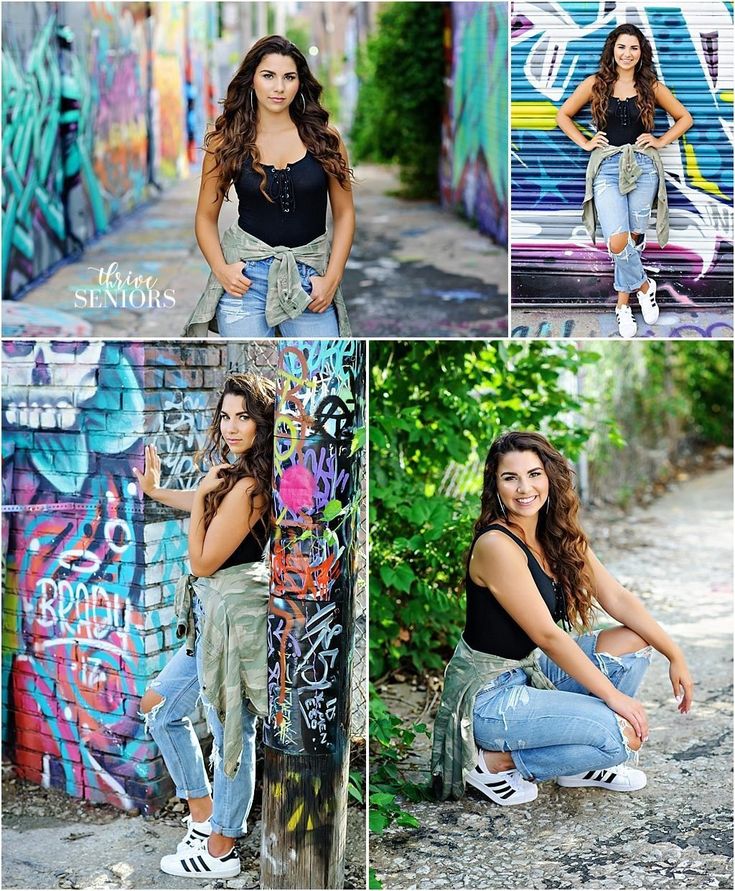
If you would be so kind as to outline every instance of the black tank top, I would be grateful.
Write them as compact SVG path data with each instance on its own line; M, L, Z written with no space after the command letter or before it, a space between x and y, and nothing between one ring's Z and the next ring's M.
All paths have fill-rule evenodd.
M265 546L267 542L267 524L265 519L261 516L235 550L218 569L222 569L245 563L259 562L262 558Z
M271 246L297 247L306 244L325 233L328 184L328 175L309 151L298 161L283 168L275 168L269 165L262 165L267 176L267 191L273 201L269 203L260 190L261 176L253 169L251 159L247 159L234 183L239 202L239 215L238 224L241 229Z
M511 659L521 659L527 657L537 646L532 640L498 602L490 589L471 580L468 569L465 580L466 594L466 623L463 636L467 644L474 650ZM519 545L527 556L528 566L535 583L555 622L566 619L566 613L564 595L560 585L544 572L530 548L518 537L501 525L491 524L481 529L475 537L472 548L480 535L492 529L505 533Z
M630 144L635 144L636 138L646 131L641 120L640 112L635 96L627 99L621 100L611 96L609 100L605 126L602 128L606 133L610 145L619 146Z

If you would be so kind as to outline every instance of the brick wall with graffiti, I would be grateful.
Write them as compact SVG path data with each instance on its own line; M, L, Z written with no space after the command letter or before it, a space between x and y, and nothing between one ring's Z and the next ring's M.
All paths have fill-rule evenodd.
M155 810L173 791L158 749L144 731L137 707L148 682L179 645L171 624L175 583L184 570L187 550L185 517L142 497L131 471L143 465L143 445L153 441L162 456L162 484L191 489L199 479L192 457L202 440L225 368L254 369L273 377L276 360L273 344L253 342L234 350L226 345L129 342L7 341L3 343L3 548L5 560L3 611L3 746L23 777L85 799L143 811Z
M447 23L445 43L448 74L447 96L442 127L442 146L440 168L440 190L443 205L460 211L499 244L507 244L507 219L508 211L507 178L508 171L507 96L508 13L506 3L455 2L447 5Z
M671 235L667 247L661 248L649 237L643 263L660 282L658 294L662 303L698 309L732 305L733 207L733 4L727 0L703 0L694 4L664 0L654 3L612 1L604 3L557 0L541 4L523 0L514 0L511 9L512 125L511 155L513 303L517 306L556 305L562 303L584 305L612 297L612 267L602 238L593 247L580 221L588 154L573 144L554 123L557 110L583 78L595 72L606 35L623 21L637 25L652 43L656 73L693 115L694 125L683 138L661 150L670 208ZM657 108L655 130L660 136L670 125L665 113ZM591 122L588 110L577 118L589 137Z
M5 3L2 8L2 101L5 126L3 144L3 298L18 297L26 287L108 228L113 221L150 198L153 183L161 185L189 175L189 164L198 161L196 147L216 110L212 45L217 31L216 4L75 2L63 3Z

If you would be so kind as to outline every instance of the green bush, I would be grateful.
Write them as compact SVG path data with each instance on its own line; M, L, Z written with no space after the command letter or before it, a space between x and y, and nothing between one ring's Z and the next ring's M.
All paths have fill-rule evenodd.
M407 198L435 198L438 192L438 171L441 137L441 119L444 96L444 51L443 47L444 3L400 2L387 4L379 15L377 28L358 57L360 88L351 135L351 142L355 161L396 162L400 167L401 195Z

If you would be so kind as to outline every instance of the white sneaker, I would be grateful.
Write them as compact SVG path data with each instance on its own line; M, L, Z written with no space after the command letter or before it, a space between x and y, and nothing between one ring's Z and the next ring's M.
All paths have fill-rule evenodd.
M649 286L648 291L644 293L639 290L636 295L641 308L644 320L647 324L651 325L655 324L659 316L659 308L656 299L656 282L649 278L648 280Z
M465 776L465 782L477 789L496 804L503 806L509 806L531 802L538 797L538 788L536 784L525 780L517 769L494 773L488 770L481 750L479 750L476 766Z
M634 337L637 332L637 324L633 316L629 305L626 304L616 305L615 312L619 333L622 338L628 339Z
M187 832L184 838L177 846L177 855L189 853L201 846L202 842L209 838L211 831L211 824L209 820L202 822L194 822L190 814L182 819L182 823L187 827Z
M563 787L597 787L620 792L630 792L640 790L646 786L647 780L645 773L639 769L630 767L624 763L604 770L596 770L565 777L557 777L556 783Z
M241 866L239 858L234 847L228 854L220 858L214 856L209 853L206 841L200 843L199 847L182 854L165 855L160 862L160 869L165 873L173 876L199 878L231 878L237 876L241 870Z

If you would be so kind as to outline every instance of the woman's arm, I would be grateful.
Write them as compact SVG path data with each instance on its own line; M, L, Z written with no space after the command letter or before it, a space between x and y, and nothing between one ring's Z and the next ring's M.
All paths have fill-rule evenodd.
M207 577L217 570L236 549L262 514L265 506L262 496L255 505L251 494L256 482L251 478L240 479L222 501L206 532L204 528L204 502L206 493L215 489L220 485L219 470L230 465L222 464L215 466L209 471L196 491L192 508L188 539L189 558L192 574L199 577Z
M224 197L217 187L218 178L213 151L216 147L216 141L210 140L209 150L204 152L200 188L195 216L195 233L198 244L211 270L227 292L236 296L243 296L252 282L242 275L243 263L239 261L231 264L227 264L221 248L218 224L219 216Z
M161 465L160 458L154 445L145 445L145 460L143 473L137 468L133 468L133 473L144 494L163 504L176 509L191 512L195 494L195 490L174 490L161 487L160 483L161 471Z
M323 277L312 276L312 300L308 307L313 311L322 312L328 308L343 277L345 268L352 246L355 229L355 214L352 189L348 181L345 189L334 176L329 176L328 190L333 222L331 251L328 265ZM340 139L340 150L347 166L349 166L347 151Z
M526 633L553 661L594 695L601 699L615 712L630 722L638 736L644 741L648 735L648 725L644 707L633 698L621 693L584 653L572 638L556 625L533 580L525 556L519 547L501 533L488 532L481 536L475 545L470 563L470 576L491 589L498 602Z
M693 118L684 106L678 101L667 87L658 81L655 87L655 96L656 104L663 108L674 120L672 127L661 136L657 137L649 133L642 134L636 139L636 144L645 147L653 147L659 149L664 147L677 139L690 129L693 124Z
M591 139L587 139L575 125L573 118L583 107L591 101L592 89L595 79L595 74L586 78L574 91L557 112L556 121L558 126L573 142L586 151L591 152L594 148L608 146L606 134L602 131L598 131Z
M682 697L679 708L682 713L689 711L693 693L693 682L683 652L647 611L639 598L626 589L609 573L589 547L587 551L589 565L593 573L599 603L609 615L635 632L669 660L670 664L670 676L675 698Z

